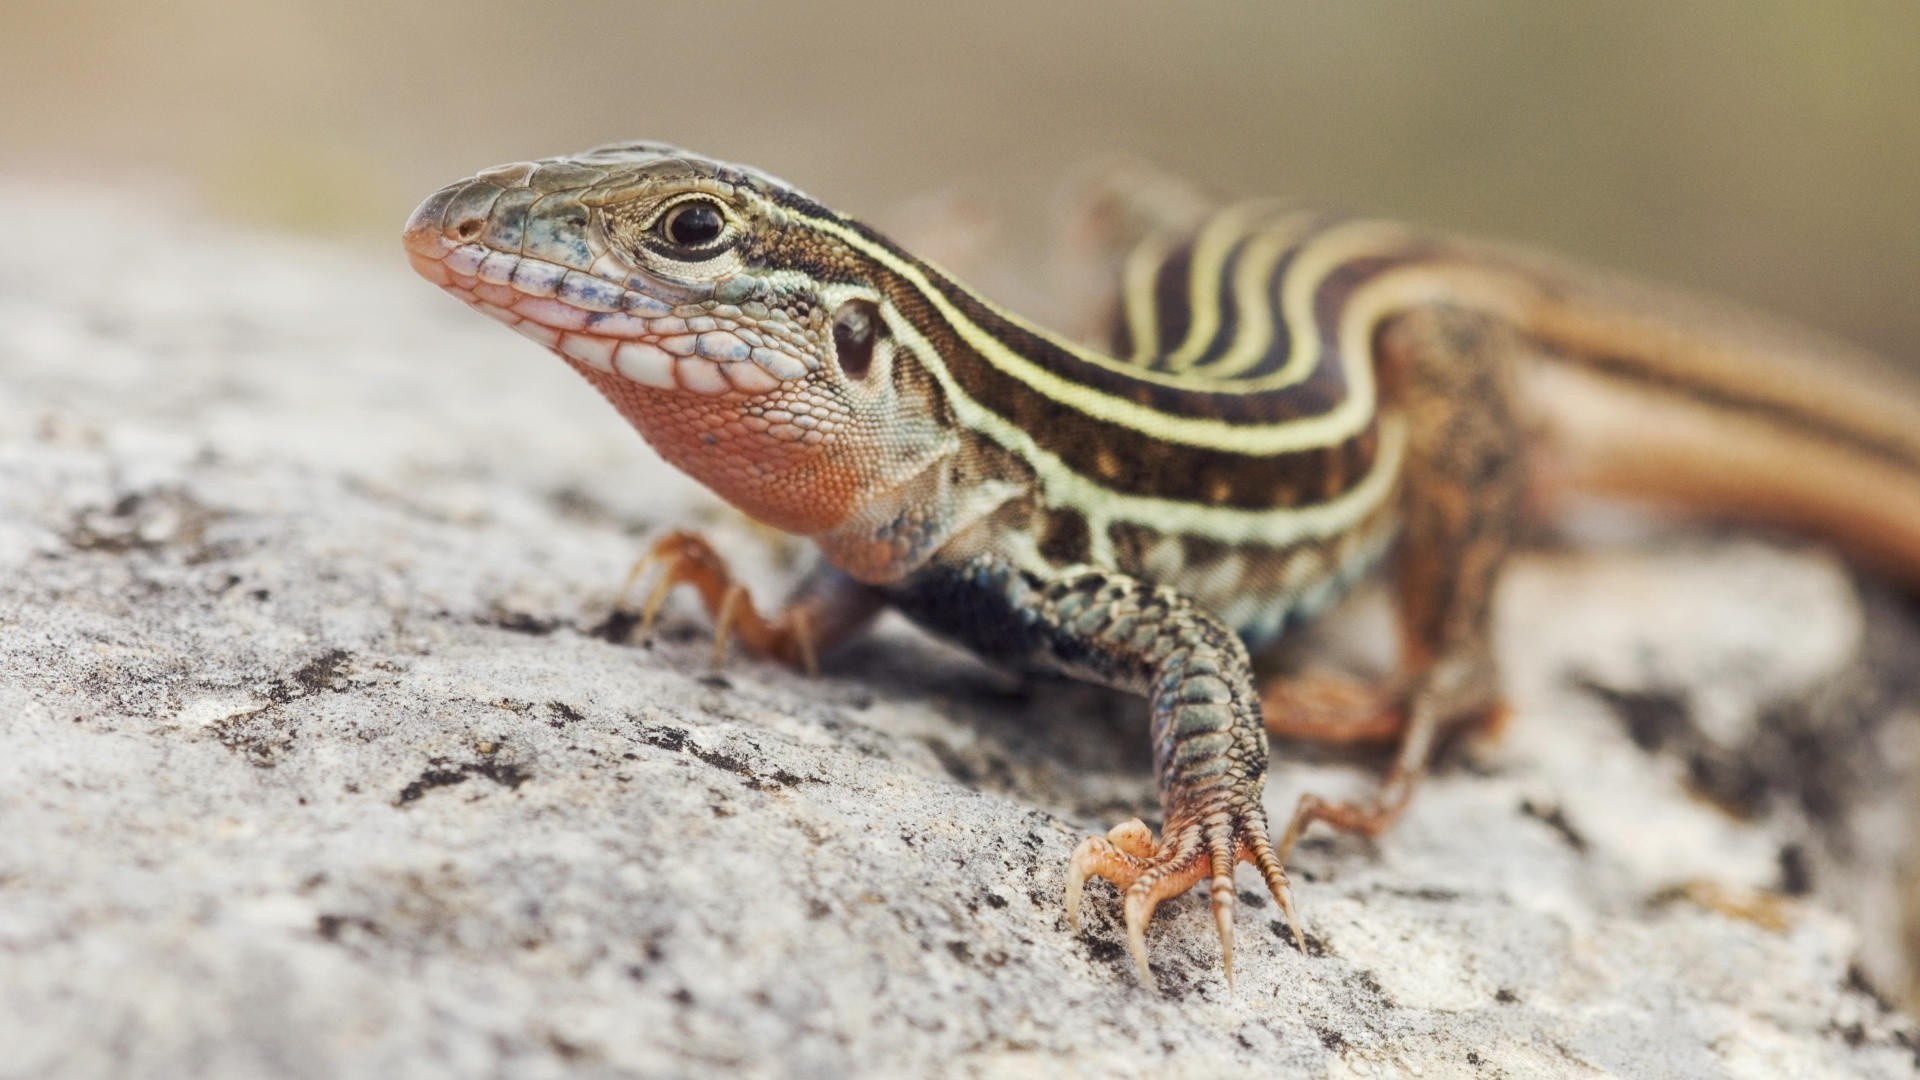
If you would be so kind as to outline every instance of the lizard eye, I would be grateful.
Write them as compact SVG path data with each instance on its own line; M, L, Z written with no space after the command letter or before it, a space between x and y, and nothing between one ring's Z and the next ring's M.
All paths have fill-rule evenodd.
M879 314L874 305L865 301L849 301L834 314L832 329L836 357L843 372L850 380L863 381L871 370L878 333Z
M674 248L691 253L709 254L708 250L726 231L726 219L721 207L711 199L697 198L683 201L672 207L658 219L655 228L658 237Z

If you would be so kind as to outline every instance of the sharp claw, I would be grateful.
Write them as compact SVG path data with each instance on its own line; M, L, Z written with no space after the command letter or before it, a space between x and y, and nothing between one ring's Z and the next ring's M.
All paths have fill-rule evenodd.
M1071 860L1065 886L1065 908L1070 927L1076 933L1080 930L1079 913L1084 885L1089 873L1091 854L1088 849L1093 842L1090 838L1080 843Z
M1270 891L1278 903L1283 913L1293 945L1301 952L1305 953L1304 938L1293 900L1290 884L1283 870L1276 870L1267 874Z
M1236 909L1236 901L1230 876L1224 880L1216 878L1212 890L1212 908L1217 931L1221 942L1225 977L1230 992L1233 987L1234 914Z
M1157 981L1149 968L1144 937L1145 929L1158 903L1147 889L1128 888L1124 906L1129 948L1136 962L1139 977L1144 987L1158 991Z
M616 607L623 606L634 587L659 561L659 556L649 551L634 563L619 589Z
M737 584L727 586L715 622L713 665L718 668L724 664L726 656L726 647L733 622L737 615L739 605L746 593L744 587Z
M1304 939L1299 920L1294 905L1290 883L1282 859L1275 854L1271 846L1262 838L1252 845L1252 861L1268 885L1270 892L1278 903L1284 915L1293 944L1300 952L1305 952Z
M819 666L812 636L811 620L804 610L795 608L791 617L793 636L799 650L804 672L811 677L817 677L819 673Z
M1304 939L1298 916L1293 903L1290 888L1283 886L1279 899L1281 907L1286 919L1290 936L1296 949L1301 952L1305 952Z
M655 582L644 602L640 615L639 628L643 636L650 636L659 614L676 581L673 571L674 567L670 564Z

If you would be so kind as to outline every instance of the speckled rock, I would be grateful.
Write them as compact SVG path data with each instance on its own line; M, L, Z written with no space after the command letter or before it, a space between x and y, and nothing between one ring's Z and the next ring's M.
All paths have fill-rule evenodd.
M1069 932L1059 903L1066 857L1080 835L1154 808L1140 705L1068 684L1024 687L890 620L811 680L741 656L714 672L698 614L679 608L652 645L628 641L615 593L648 534L673 524L707 527L752 582L775 585L798 554L742 523L663 466L560 364L411 279L400 260L233 232L103 194L68 195L0 188L10 235L0 291L0 1077L909 1075L1911 1076L1920 1060L1915 1025L1884 999L1908 977L1897 941L1916 737L1898 657L1915 646L1904 618L1815 548L1590 523L1579 542L1523 557L1503 597L1502 641L1516 712L1503 734L1456 745L1401 825L1376 843L1317 836L1295 858L1308 947L1297 953L1247 870L1234 991L1223 985L1203 898L1168 903L1149 937L1163 994L1134 983L1105 886L1082 933ZM1379 762L1278 746L1268 800L1279 817L1301 791L1362 791ZM1383 619L1364 599L1294 659L1365 665Z

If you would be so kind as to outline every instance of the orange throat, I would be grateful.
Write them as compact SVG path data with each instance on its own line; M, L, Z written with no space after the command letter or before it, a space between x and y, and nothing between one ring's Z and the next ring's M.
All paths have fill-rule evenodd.
M589 381L662 457L752 518L788 533L809 536L835 529L857 513L866 486L861 477L833 463L835 455L826 452L826 437L778 443L765 439L764 399L739 394L722 398L657 390L569 359L567 363Z

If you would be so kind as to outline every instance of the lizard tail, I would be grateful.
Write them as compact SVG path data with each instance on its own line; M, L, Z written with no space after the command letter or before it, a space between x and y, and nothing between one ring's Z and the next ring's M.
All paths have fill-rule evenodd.
M1870 568L1910 587L1920 587L1920 393L1885 361L1845 345L1765 323L1753 315L1717 310L1609 282L1557 289L1534 304L1527 327L1543 358L1521 369L1521 395L1542 439L1542 489L1549 504L1556 491L1583 491L1650 501L1717 517L1782 526L1822 537Z

